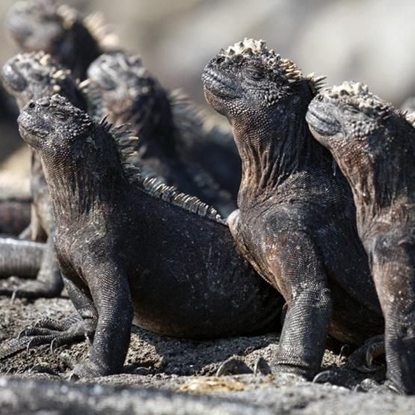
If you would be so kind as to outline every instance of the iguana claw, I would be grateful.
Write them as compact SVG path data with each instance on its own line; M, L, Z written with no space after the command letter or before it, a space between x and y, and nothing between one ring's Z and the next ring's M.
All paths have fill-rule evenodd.
M363 373L372 373L378 369L372 364L374 359L385 354L384 335L379 335L368 339L364 345L360 347L351 354L348 359L348 363L355 369Z

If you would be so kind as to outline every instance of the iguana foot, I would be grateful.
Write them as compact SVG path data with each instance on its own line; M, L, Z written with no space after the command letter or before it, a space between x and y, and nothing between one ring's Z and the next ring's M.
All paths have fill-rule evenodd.
M313 379L312 382L315 383L321 383L319 384L327 383L331 383L331 379L338 376L337 373L332 370L324 370L316 375Z
M364 345L360 347L351 354L348 359L348 362L352 368L364 373L370 373L376 371L377 369L373 364L374 359L381 356L385 354L384 335L379 335L371 338L366 341Z
M40 319L34 326L24 329L19 335L19 339L29 340L27 344L28 349L45 344L50 344L51 353L60 346L67 344L70 344L84 340L87 336L83 319L78 315L73 315L60 321L49 318Z
M222 376L228 375L245 374L252 374L253 370L247 366L245 362L239 358L231 357L221 364L217 370L216 375L217 377Z
M232 357L221 364L216 373L216 376L232 375L243 374L254 374L255 376L259 374L268 375L272 373L269 365L265 359L261 357L256 360L253 371L245 362L239 358Z
M107 368L103 368L89 360L82 363L77 364L73 370L69 378L70 381L76 381L80 379L98 377L108 375L108 372Z
M268 375L272 374L272 371L270 366L266 360L262 357L259 357L256 361L254 366L254 370L253 371L254 375L258 375L259 374L264 375Z
M382 384L377 383L375 380L368 378L362 381L357 387L356 390L366 392L378 394L386 394L384 393L392 394L396 394L405 395L392 381L387 380Z

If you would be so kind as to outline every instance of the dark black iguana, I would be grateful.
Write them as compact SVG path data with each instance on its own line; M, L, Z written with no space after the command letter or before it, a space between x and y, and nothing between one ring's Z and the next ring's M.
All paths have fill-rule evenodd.
M228 216L236 207L236 196L240 178L240 160L231 137L214 129L206 127L207 121L191 102L177 91L169 92L161 86L157 79L144 67L139 57L125 52L117 52L102 55L92 63L88 71L88 78L85 82L85 90L92 105L91 113L96 113L95 118L101 119L108 114L108 120L116 125L128 123L138 136L137 147L137 156L144 169L148 168L167 184L175 186L179 191L195 196L219 210L221 214Z
M22 108L30 99L60 93L66 96L75 104L83 108L87 108L83 97L72 79L70 72L52 59L49 55L42 52L19 54L7 61L2 70L2 81L5 88L16 100L18 107ZM44 256L38 277L35 281L26 281L17 287L0 287L0 295L14 295L33 298L58 296L63 286L54 251L53 243L54 223L51 205L47 186L39 158L33 149L31 155L31 173L30 184L33 201L30 228L31 240L47 242L47 248L44 252ZM13 241L15 257L9 259L13 263L26 256L27 247L22 243L22 251L20 255L17 241ZM12 268L7 264L7 260L3 260L4 269L0 268L0 275L6 276Z
M306 109L319 87L320 79L310 76L305 77L292 61L282 58L267 47L264 41L246 39L215 56L205 68L202 79L206 98L213 108L229 120L242 161L242 178L238 199L238 209L228 219L230 229L240 249L259 273L283 294L288 306L279 346L273 365L276 372L292 372L311 379L320 368L327 333L342 342L358 345L365 339L383 331L383 321L373 282L370 275L367 257L357 234L353 199L346 180L334 167L330 153L313 139L305 120Z
M256 333L279 329L282 299L272 287L256 274L247 261L239 254L228 228L213 209L195 198L180 193L154 179L147 179L138 173L137 169L122 163L120 157L127 152L130 144L121 129L113 129L106 123L95 124L87 114L72 105L63 97L56 95L52 97L29 102L18 117L19 129L24 140L34 148L40 156L51 196L56 224L55 246L68 293L83 320L60 332L58 323L48 321L24 332L26 336L33 336L32 344L51 341L56 345L86 336L93 340L90 359L77 366L74 371L77 376L86 377L112 374L121 370L129 344L131 323L163 335L192 338L211 338Z
M387 368L387 384L391 389L415 395L415 196L415 130L411 122L400 112L370 92L367 86L359 83L346 82L341 85L324 90L313 99L307 114L307 120L315 138L330 150L340 169L348 180L352 189L357 212L357 226L360 237L368 254L372 273L385 319L385 341Z
M60 63L71 70L74 79L85 79L88 66L95 59L105 50L112 50L116 44L116 37L109 33L99 14L83 17L74 9L66 5L58 5L56 0L21 0L14 3L5 17L5 25L11 36L17 43L23 52L43 51L50 54Z

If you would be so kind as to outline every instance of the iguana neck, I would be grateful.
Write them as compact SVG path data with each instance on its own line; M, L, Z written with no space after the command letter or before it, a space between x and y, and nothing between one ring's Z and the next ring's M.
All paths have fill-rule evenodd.
M414 204L415 200L411 195L415 195L415 174L412 163L415 159L415 152L407 148L402 148L398 145L394 145L393 150L367 151L353 151L354 148L338 146L332 150L340 168L350 183L357 211L357 219L360 229L365 229L367 224L371 223L375 217L387 213L398 203ZM361 144L356 142L356 146Z
M69 29L67 29L62 45L59 45L56 54L57 59L65 66L71 69L73 78L82 80L86 78L86 72L89 66L102 52L96 40L84 25L81 20L76 19Z
M116 124L129 124L137 134L139 138L137 150L141 158L145 158L158 157L162 156L175 159L177 154L175 143L175 139L176 129L174 125L173 117L167 95L163 89L147 100L147 103L145 99L141 98L135 102L130 110L116 118Z
M41 157L42 164L52 201L54 214L57 226L68 226L88 215L96 219L109 212L112 207L122 203L128 183L124 173L116 148L110 148L116 145L107 139L103 139L100 134L93 134L92 137L81 138L74 147L70 157L61 156L61 154L43 153Z
M283 110L271 112L267 117L251 117L251 122L243 125L232 125L235 140L242 162L242 178L238 198L238 207L249 206L265 200L274 195L280 186L289 178L296 174L316 166L318 168L331 168L332 160L328 152L320 145L312 137L305 120L306 104L294 111Z

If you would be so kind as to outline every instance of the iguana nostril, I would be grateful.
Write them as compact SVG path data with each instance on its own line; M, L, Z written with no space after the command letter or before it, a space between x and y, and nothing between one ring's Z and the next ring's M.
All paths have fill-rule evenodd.
M30 101L28 105L28 108L33 109L37 106L36 105L34 101Z

